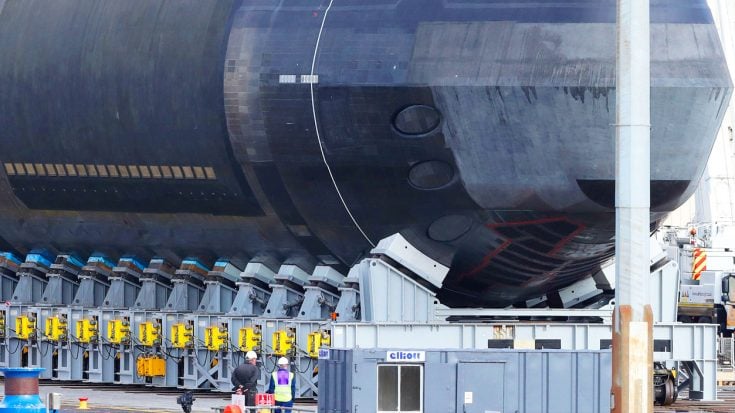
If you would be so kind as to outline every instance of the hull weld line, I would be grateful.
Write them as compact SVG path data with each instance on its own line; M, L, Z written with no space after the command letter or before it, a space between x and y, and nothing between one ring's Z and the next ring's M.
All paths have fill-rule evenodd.
M354 224L359 231L372 247L375 247L375 245L363 230L356 220L343 197L326 157L321 138L316 114L314 94L314 82L309 82L310 90L312 110L316 134L322 158L337 194L347 213ZM324 13L316 42L311 68L311 77L314 78L315 65L320 42L326 19L334 1L335 0L331 0Z

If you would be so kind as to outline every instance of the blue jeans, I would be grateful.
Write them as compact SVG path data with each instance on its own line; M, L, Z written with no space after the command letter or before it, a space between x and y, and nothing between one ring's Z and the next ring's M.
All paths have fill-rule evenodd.
M291 407L293 407L293 399L292 401L286 402L275 402L276 406ZM274 409L274 412L277 413L288 413L292 412L290 410Z

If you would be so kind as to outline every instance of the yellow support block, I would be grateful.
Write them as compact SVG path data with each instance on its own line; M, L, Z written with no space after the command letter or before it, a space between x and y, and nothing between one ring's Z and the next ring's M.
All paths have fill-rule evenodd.
M178 348L182 349L187 347L192 344L193 332L193 328L190 324L184 323L177 323L172 325L171 330L171 340L173 348Z
M205 328L205 346L208 350L212 351L227 350L229 341L228 332L226 328L220 329L220 326L211 326Z
M140 356L136 361L136 372L139 377L164 377L166 371L165 360L158 356Z
M152 321L147 321L139 324L139 335L138 339L143 346L153 347L161 344L160 335L160 325Z
M5 320L5 311L0 311L0 338L4 338L6 334L6 330L5 329L6 325Z
M309 334L307 338L307 352L310 358L318 359L319 353L319 349L322 347L327 347L331 346L331 337L329 331L317 331Z
M166 367L164 359L159 357L154 357L149 360L149 373L151 377L164 377L166 372Z
M81 343L89 343L96 342L98 338L97 321L96 319L86 319L76 320L76 333L77 341Z
M51 316L46 319L45 331L45 335L49 341L56 342L62 341L66 340L67 336L67 321L65 317L60 316Z
M146 357L140 357L136 359L136 372L139 377L147 377L147 372Z
M16 317L16 329L15 327L17 337L22 340L29 340L35 336L36 322L35 317L23 315Z
M272 342L273 354L277 356L286 356L290 354L292 350L294 342L294 335L292 331L280 330L272 333Z
M251 351L256 351L260 349L262 340L261 330L257 327L247 327L239 329L238 345L239 349L244 352Z
M115 344L128 344L130 341L130 329L129 320L125 319L108 320L107 338L110 343Z

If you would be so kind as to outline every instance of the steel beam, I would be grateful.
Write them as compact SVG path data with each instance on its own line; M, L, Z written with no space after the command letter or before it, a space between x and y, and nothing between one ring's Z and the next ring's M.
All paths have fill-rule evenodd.
M506 309L471 308L438 308L434 311L438 319L443 319L449 317L502 317L506 318L525 317L590 317L609 318L612 310L606 309Z
M651 412L653 407L652 369L653 363L653 312L650 304L649 283L650 171L650 39L649 0L618 0L617 17L616 142L616 303L613 319L613 351L612 412L638 413Z

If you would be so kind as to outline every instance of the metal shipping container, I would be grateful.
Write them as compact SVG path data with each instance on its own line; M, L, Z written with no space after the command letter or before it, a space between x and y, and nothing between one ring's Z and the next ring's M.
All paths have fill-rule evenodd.
M400 412L527 413L587 413L610 412L611 351L519 350L496 349L490 350L428 350L424 351L383 349L322 349L319 362L319 413Z

